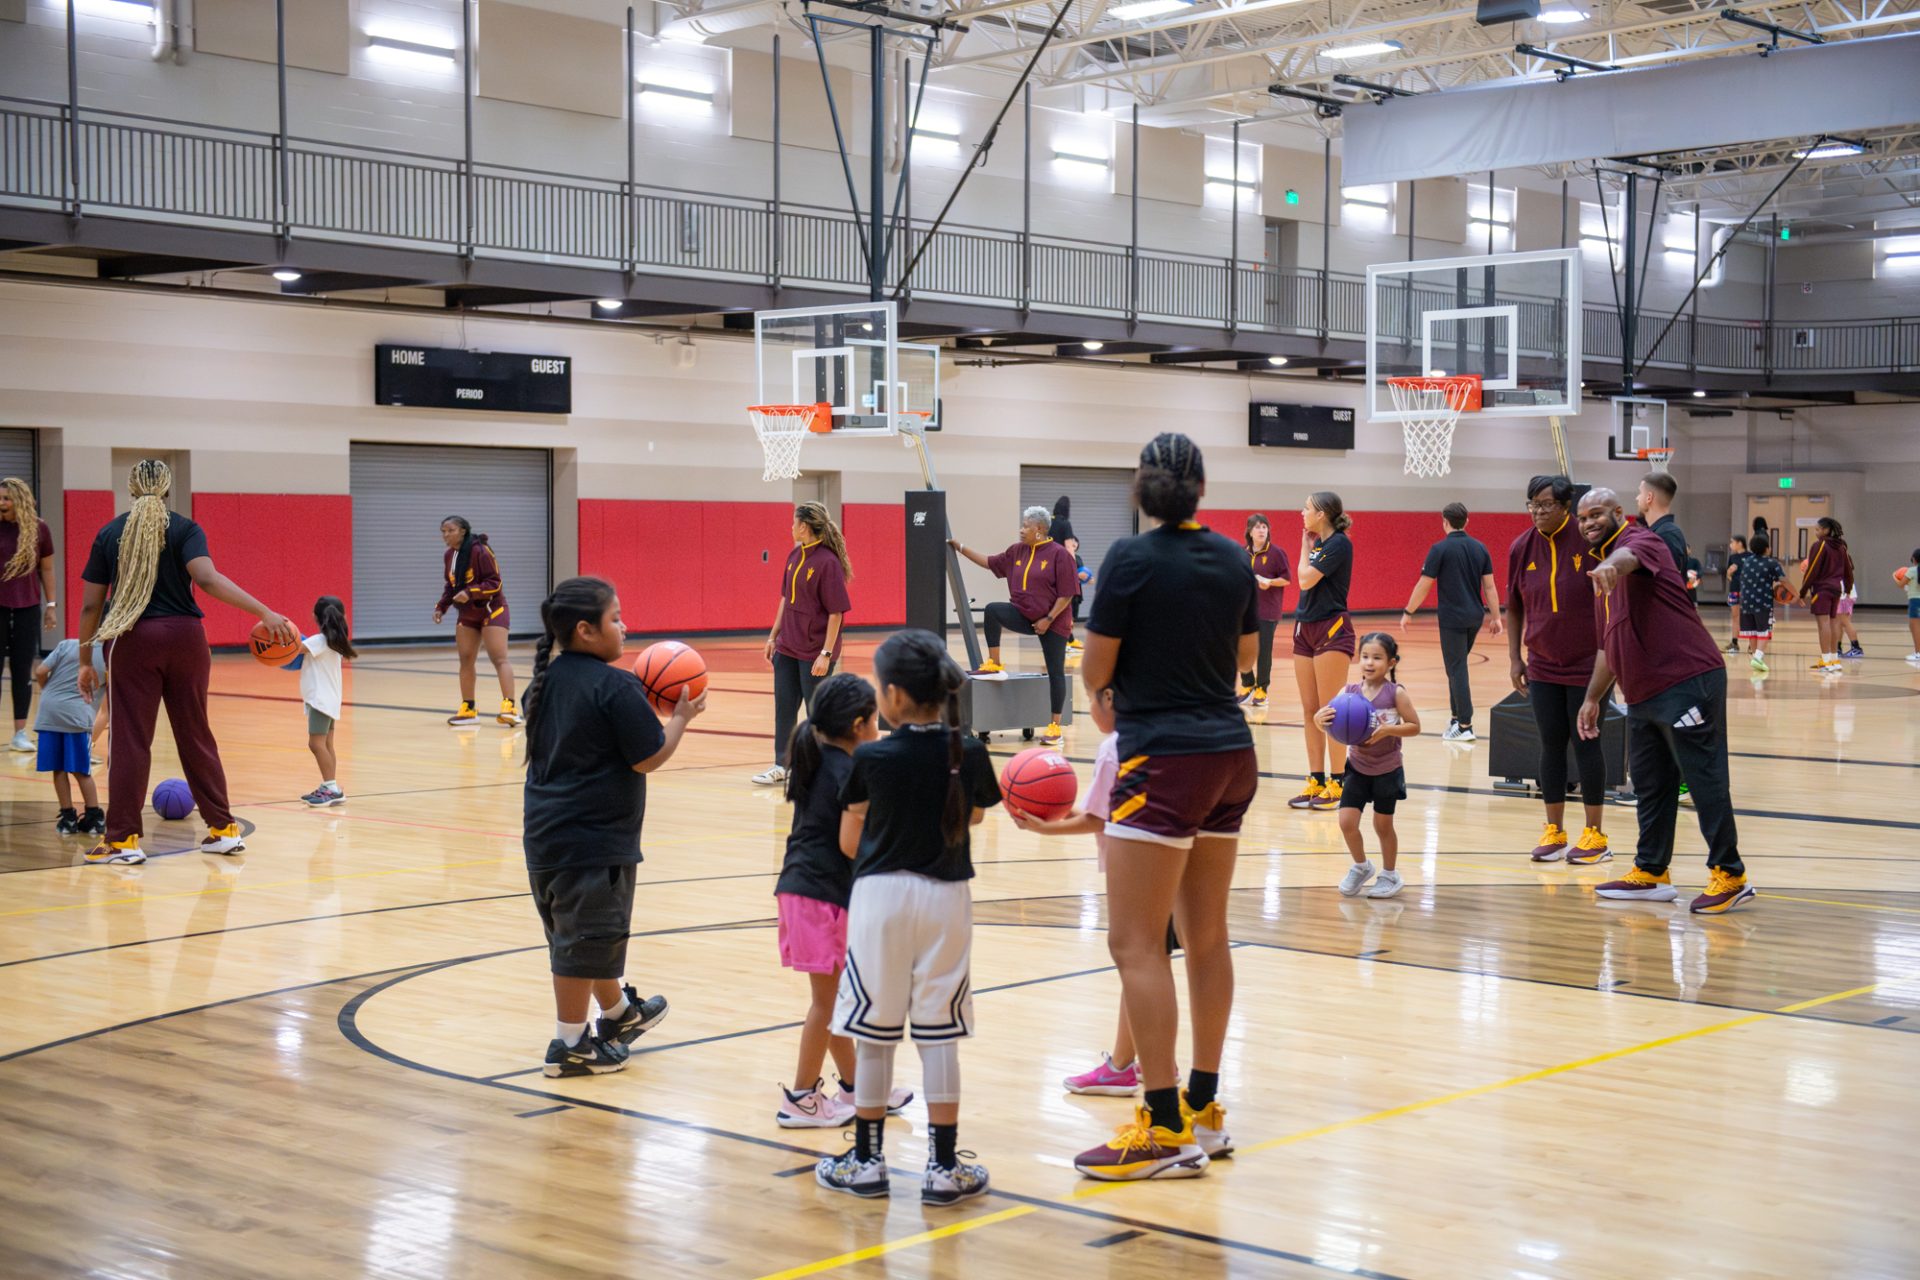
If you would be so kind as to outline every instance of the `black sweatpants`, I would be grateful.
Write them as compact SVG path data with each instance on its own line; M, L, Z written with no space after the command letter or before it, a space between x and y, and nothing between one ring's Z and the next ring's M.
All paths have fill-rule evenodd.
M809 708L815 688L823 678L812 675L811 660L797 659L776 651L773 659L775 711L776 762L784 767L787 763L791 738L802 704Z
M1576 727L1578 712L1585 698L1586 685L1560 685L1530 679L1527 687L1541 746L1539 782L1547 804L1565 803L1567 787L1567 750L1570 742L1579 773L1582 804L1604 804L1606 785L1605 759L1599 739L1588 740L1579 737Z
M1263 689L1268 688L1271 676L1273 640L1279 623L1278 619L1259 618L1257 623L1258 629L1258 645L1255 670L1240 673L1242 686Z
M1469 628L1441 627L1439 631L1443 662L1449 685L1451 718L1463 726L1471 726L1474 711L1468 671L1468 659L1476 642L1480 629L1477 625Z
M1009 601L994 601L984 607L984 625L989 649L1000 647L1003 630L1012 629L1015 633L1036 638L1040 643L1048 676L1052 715L1057 720L1065 705L1067 686L1065 666L1068 638L1053 631L1036 636L1033 631L1033 620L1027 618Z
M1727 682L1725 670L1713 670L1685 681L1628 709L1627 742L1630 768L1638 794L1639 838L1635 866L1656 875L1666 870L1671 859L1676 829L1680 782L1685 782L1693 799L1698 825L1708 846L1708 866L1739 876L1745 870L1738 851L1736 824L1731 802L1725 713Z
M11 685L13 716L16 720L28 718L33 695L32 670L38 655L42 633L43 610L40 604L16 608L0 608L0 651L4 653Z

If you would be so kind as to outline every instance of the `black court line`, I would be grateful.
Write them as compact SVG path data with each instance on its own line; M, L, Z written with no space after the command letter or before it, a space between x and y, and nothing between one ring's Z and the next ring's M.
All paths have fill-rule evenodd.
M1094 1248L1106 1248L1143 1237L1147 1233L1136 1229L1116 1233L1086 1242L1087 1247Z
M531 1118L563 1112L573 1109L569 1103L565 1105L557 1105L516 1113L515 1118Z

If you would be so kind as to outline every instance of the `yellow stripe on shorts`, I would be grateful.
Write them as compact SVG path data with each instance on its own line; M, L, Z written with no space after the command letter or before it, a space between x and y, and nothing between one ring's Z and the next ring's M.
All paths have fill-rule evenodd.
M1109 821L1115 823L1122 823L1146 804L1147 796L1145 792L1141 792L1130 797L1114 808L1110 814Z

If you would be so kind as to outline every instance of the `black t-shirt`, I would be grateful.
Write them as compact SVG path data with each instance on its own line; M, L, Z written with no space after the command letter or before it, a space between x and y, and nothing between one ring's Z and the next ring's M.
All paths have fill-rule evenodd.
M842 807L864 802L869 804L853 870L854 877L904 870L947 881L972 879L969 828L949 847L942 836L942 820L949 779L949 730L944 722L927 725L901 725L892 734L857 748L839 798ZM960 780L970 806L984 808L998 804L1001 797L988 752L973 735L964 735Z
M1307 556L1306 566L1317 570L1323 575L1318 583L1301 591L1296 616L1298 622L1316 622L1337 617L1347 612L1352 568L1352 544L1345 533L1336 531L1316 545Z
M561 652L545 671L527 740L528 766L524 791L523 842L529 870L625 865L642 861L639 843L645 808L646 779L632 768L659 752L665 743L663 730L635 675L587 654Z
M848 905L853 876L853 863L839 848L839 832L843 806L839 795L852 769L852 757L834 746L822 744L820 767L794 813L783 866L774 891L827 902L844 908Z
M192 581L185 567L190 560L209 556L206 537L200 525L175 512L170 512L164 548L159 558L153 591L142 618L177 617L204 617L193 596ZM81 576L84 582L112 587L117 579L121 538L129 517L123 513L100 528L94 540Z
M1684 574L1688 562L1686 537L1671 512L1652 522L1649 527L1658 535L1670 550L1675 568Z
M1421 574L1436 582L1438 624L1444 628L1478 628L1484 620L1484 606L1481 585L1484 577L1492 573L1491 557L1485 546L1462 530L1454 530L1429 547Z
M1102 566L1088 629L1121 642L1112 683L1121 757L1222 753L1252 746L1251 733L1236 701L1239 637L1258 632L1257 588L1245 548L1195 524L1181 527L1167 525L1113 543Z
M1738 580L1739 566L1749 553L1743 552L1732 552L1728 556L1724 573L1726 583L1729 590L1737 592L1738 588L1735 584Z

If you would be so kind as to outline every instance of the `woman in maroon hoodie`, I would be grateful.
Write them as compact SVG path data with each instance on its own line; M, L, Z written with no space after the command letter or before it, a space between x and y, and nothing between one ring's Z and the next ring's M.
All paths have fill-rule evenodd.
M1854 567L1841 524L1832 517L1821 517L1817 523L1818 537L1809 554L1799 596L1809 605L1817 624L1821 656L1811 667L1823 673L1838 673L1843 669L1840 657L1841 622L1838 616L1838 604L1854 586Z
M509 610L504 598L500 567L485 534L474 534L468 520L456 515L443 519L439 528L446 547L444 559L445 587L432 615L437 626L449 609L456 609L456 642L459 660L460 708L447 722L455 727L476 724L476 657L483 644L498 678L502 699L496 722L511 727L523 723L514 699L515 678L508 654Z

